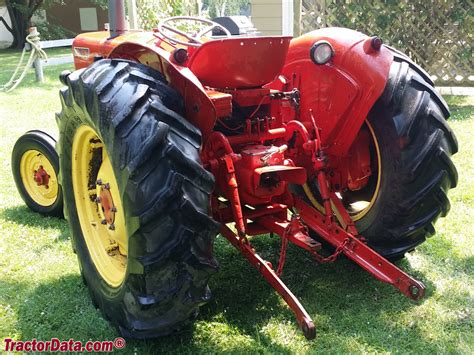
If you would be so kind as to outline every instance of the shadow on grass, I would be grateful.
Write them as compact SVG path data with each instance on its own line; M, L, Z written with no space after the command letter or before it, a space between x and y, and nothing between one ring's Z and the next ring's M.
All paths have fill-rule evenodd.
M64 340L74 338L78 340L103 339L105 335L113 339L113 331L105 320L101 318L97 310L93 307L86 290L79 275L69 275L38 285L9 283L4 281L0 281L0 301L9 303L17 315L16 328L20 331L21 339L30 340L34 338L44 340L48 340L54 337Z
M447 238L443 233L439 233L432 238L436 239L429 245L426 244L421 247L424 248L423 257L427 259L427 263L434 269L436 269L440 272L453 278L458 276L459 272L463 272L469 275L474 273L474 256L470 255L466 256L460 255L459 253L453 252L457 249L455 243Z
M449 120L458 121L462 121L467 120L473 117L474 113L474 105L464 105L460 106L456 105L451 105L450 107L451 115Z
M395 343L392 347L380 333L381 329L388 329L392 332L403 334L407 329L391 324L390 313L395 317L402 311L409 311L418 304L408 299L391 286L381 283L349 260L341 259L333 264L318 265L302 250L292 246L287 254L287 264L283 278L288 287L295 293L314 320L317 330L322 338L331 333L344 337L346 332L348 338L356 334L358 338L367 339L367 343L385 351L394 352L400 350ZM273 316L284 322L296 322L291 311L283 303L272 289L268 286L260 275L242 260L236 251L221 248L217 252L221 265L221 272L213 280L211 285L215 301L203 309L203 317L210 319L217 313L225 314L226 321L239 328L241 332L250 336L255 333L255 328L262 329ZM423 274L411 268L407 260L403 260L397 265L415 278L423 280ZM420 340L427 351L434 351L437 347L416 334L409 334L412 338ZM261 244L271 245L272 252L277 255L280 243L272 243L267 236ZM427 298L435 291L435 285L424 280L427 290ZM313 344L318 347L318 336Z
M426 339L422 330L415 326L408 329L399 322L391 322L401 313L417 306L390 286L380 283L350 261L342 258L333 264L318 265L303 251L292 246L287 252L287 264L283 278L289 287L300 299L314 320L319 333L315 341L307 345L313 349L337 349L341 352L351 352L351 338L387 352L396 352L404 348L400 343L416 342L418 348L427 352L438 352L442 347L436 340ZM153 353L266 352L288 353L293 351L291 346L276 344L274 334L261 331L274 319L280 324L297 324L292 313L263 278L220 236L215 244L216 254L221 263L220 272L210 281L214 296L212 301L202 308L197 323L180 334L148 341L129 340L122 353ZM37 286L0 281L0 298L3 303L11 304L17 315L17 328L21 333L21 339L49 339L53 337L67 340L72 337L78 340L113 340L118 334L101 316L91 303L87 290L78 273L43 283ZM8 220L26 224L33 223L48 227L42 216L38 218L24 206L5 210L3 217ZM266 250L265 256L278 253L280 242L267 236L253 242L257 250ZM240 335L251 341L244 344L239 342L227 343L220 340L221 332L213 330L214 325L223 323L232 329L232 333L223 335L230 339L235 335ZM410 267L409 261L403 260L398 265L408 273L423 279L423 275ZM56 225L67 226L63 220L50 219ZM428 298L434 289L434 284L428 283ZM284 332L286 328L282 327L277 331ZM386 339L388 334L392 336L391 340ZM305 343L301 336L298 342Z
M59 75L64 69L57 69L50 71L45 71L45 75L46 79L44 83L37 83L33 73L29 73L22 81L17 88L11 92L2 94L6 97L10 96L13 97L23 97L31 92L32 88L49 91L50 90L58 90L61 86L59 79ZM4 84L10 80L11 74L0 74L0 83Z
M45 67L43 68L45 80L43 83L38 83L35 78L35 73L33 68L28 69L28 73L16 89L9 93L3 93L7 98L8 96L15 97L24 97L24 95L29 95L31 88L35 88L39 90L58 90L61 86L59 79L59 74L66 69L73 71L74 69L73 64L63 64L61 65ZM0 71L0 84L6 84L10 79L16 67L13 68Z
M99 311L95 309L90 300L88 292L79 275L67 275L67 276L41 284L37 286L20 283L15 283L0 281L0 303L9 305L16 314L16 328L23 340L30 340L34 338L41 340L48 340L52 338L57 338L61 340L68 340L72 338L82 341L93 340L112 340L119 336L118 332L102 317ZM193 325L178 334L154 340L127 340L127 347L119 353L127 354L184 353L201 353L220 352L224 349L231 352L253 352L256 348L243 346L237 343L234 347L224 343L220 349L217 343L199 341L196 337L197 327ZM272 343L272 350L279 353L289 352L284 348ZM265 344L270 345L272 340L262 335L261 339ZM12 336L12 334L5 334L5 336Z
M462 121L467 120L473 117L474 113L474 107L472 98L468 96L446 96L445 98L451 111L451 115L450 120L457 121Z
M25 205L21 205L19 206L11 207L3 209L0 213L0 217L7 221L22 225L33 227L38 227L44 230L44 229L55 228L60 229L61 233L57 240L61 240L60 241L68 239L70 235L68 225L66 220L61 218L46 216L32 211Z

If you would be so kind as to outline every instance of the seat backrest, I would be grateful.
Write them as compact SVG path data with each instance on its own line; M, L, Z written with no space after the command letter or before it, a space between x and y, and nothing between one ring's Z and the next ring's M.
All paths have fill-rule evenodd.
M292 37L286 36L275 36L271 37L241 37L207 41L192 53L188 66L193 73L199 78L203 85L215 88L249 88L262 86L274 80L280 73L284 65L289 44Z

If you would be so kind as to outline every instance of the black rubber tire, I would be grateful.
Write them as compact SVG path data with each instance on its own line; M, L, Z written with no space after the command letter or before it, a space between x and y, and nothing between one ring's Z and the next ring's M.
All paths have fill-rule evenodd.
M214 177L201 166L199 154L201 136L199 131L182 117L182 101L178 93L168 86L160 73L144 65L122 60L101 60L84 69L73 72L66 78L67 87L61 89L62 112L56 116L60 132L58 148L61 165L61 180L64 188L65 210L83 277L95 304L124 337L150 338L176 332L197 315L199 306L209 300L208 278L217 270L217 263L213 256L213 243L219 225L208 216L209 197L214 185ZM84 240L75 206L72 179L71 149L76 129L82 125L89 125L98 133L108 152L120 190L128 232L128 260L125 279L119 287L113 288L104 281L95 268Z
M448 190L457 186L458 173L450 157L458 151L458 144L455 136L446 121L450 114L447 105L443 99L434 89L431 81L425 71L399 52L394 52L394 59L389 74L389 78L383 93L369 113L368 120L373 129L380 148L382 171L379 191L376 199L368 212L355 223L359 233L367 239L368 244L384 257L393 260L399 259L435 233L434 224L440 216L446 216L451 206L447 196ZM311 181L309 185L315 196L319 196L316 185ZM295 192L301 196L306 197L301 187L295 187Z
M41 205L34 201L25 188L24 184L21 177L20 168L21 159L25 153L31 150L39 151L52 165L57 177L59 174L59 158L55 149L56 141L49 135L43 131L35 130L31 130L21 136L16 142L12 151L11 164L13 177L18 191L26 205L33 211L45 215L57 217L63 217L63 200L61 186L58 186L58 192L56 200L52 204L47 206Z
M380 147L382 170L380 190L378 196L369 212L356 223L359 233L367 238L370 245L382 255L391 259L397 259L413 249L435 233L434 224L438 217L446 215L451 207L447 196L448 190L456 186L459 177L450 157L458 151L458 145L454 134L446 122L450 114L445 102L432 86L430 80L422 69L401 55L396 55L390 70L389 79L384 92L371 111L368 119L373 128Z

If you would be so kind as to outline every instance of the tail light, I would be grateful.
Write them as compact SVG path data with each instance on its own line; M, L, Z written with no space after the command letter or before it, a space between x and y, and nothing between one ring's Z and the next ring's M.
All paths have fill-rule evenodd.
M334 54L334 51L330 43L326 41L322 40L315 43L314 43L310 50L310 57L313 62L319 65L321 65L325 64L330 61Z

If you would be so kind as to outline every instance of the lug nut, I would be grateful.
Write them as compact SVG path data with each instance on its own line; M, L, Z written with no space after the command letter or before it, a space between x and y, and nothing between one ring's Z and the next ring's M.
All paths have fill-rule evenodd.
M115 226L116 225L112 224L109 226L109 230L113 230L111 231L115 230Z
M109 183L105 183L104 188L107 190L111 189L110 188L110 184Z
M117 209L114 205L113 207L111 207L110 211L115 213L116 211L117 213Z
M103 219L101 222L102 225L106 225L107 223L106 219Z
M95 201L96 203L100 203L101 202L101 198L100 197L96 197Z
M96 182L96 184L100 186L101 184L102 186L102 180L100 179L99 178Z

